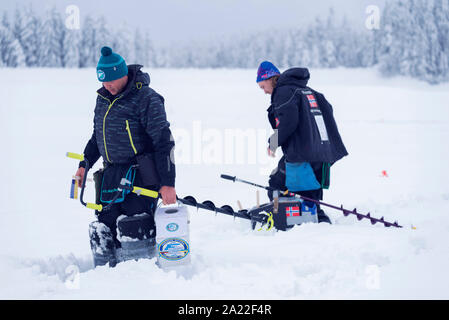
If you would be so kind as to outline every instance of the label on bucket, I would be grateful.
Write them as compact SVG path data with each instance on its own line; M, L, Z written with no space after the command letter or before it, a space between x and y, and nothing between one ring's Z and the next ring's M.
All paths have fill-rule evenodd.
M175 261L180 260L186 257L189 253L189 245L184 239L178 238L168 238L161 242L158 246L159 253L159 257L171 261Z
M166 230L170 232L175 232L179 229L179 225L176 223L170 223L166 225Z

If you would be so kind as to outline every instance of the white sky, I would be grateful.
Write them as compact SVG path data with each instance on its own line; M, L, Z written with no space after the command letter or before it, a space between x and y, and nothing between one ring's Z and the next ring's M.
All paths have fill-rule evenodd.
M248 32L270 28L294 27L305 25L319 15L326 17L331 6L335 9L338 16L346 15L349 20L356 26L364 27L364 23L367 16L365 10L368 5L378 5L382 10L385 0L253 0L122 0L9 0L0 2L0 12L7 10L13 13L17 5L32 3L35 11L42 12L48 7L56 6L64 15L66 6L75 4L80 8L81 20L86 13L104 15L109 23L121 23L125 21L129 26L134 27L138 26L149 31L151 37L155 43L164 44L181 41L187 41L243 32Z

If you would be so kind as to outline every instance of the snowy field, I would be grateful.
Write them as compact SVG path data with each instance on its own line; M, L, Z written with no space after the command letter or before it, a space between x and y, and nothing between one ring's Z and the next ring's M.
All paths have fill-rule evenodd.
M325 192L324 201L381 217L405 227L401 229L386 228L327 210L334 224L306 224L285 232L251 231L249 222L190 208L191 266L165 272L154 264L157 259L125 262L112 269L103 266L93 270L88 235L88 224L95 219L93 213L69 197L71 178L78 164L65 156L66 151L81 152L92 132L93 111L98 85L94 70L0 69L1 200L0 215L0 299L347 299L449 299L449 147L449 84L434 86L405 78L382 79L374 70L311 70L310 86L323 93L332 104L342 137L350 154L331 169L331 189ZM165 97L168 117L177 142L177 192L179 196L194 195L199 201L212 200L218 205L230 204L235 208L239 199L245 208L256 204L256 190L252 187L221 180L218 175L225 173L266 185L268 174L276 163L265 156L266 138L271 134L266 115L269 99L255 84L256 70L150 70L151 86ZM93 201L93 186L89 185L85 198ZM268 198L262 192L261 201ZM232 136L240 143L233 143Z

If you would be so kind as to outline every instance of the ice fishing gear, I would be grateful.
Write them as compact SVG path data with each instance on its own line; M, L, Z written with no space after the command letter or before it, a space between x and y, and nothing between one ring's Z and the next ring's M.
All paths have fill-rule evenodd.
M336 206L320 201L303 196L295 193L288 190L285 190L280 193L285 196L292 195L297 198L313 203L317 205L324 206L337 210L342 211L345 217L351 214L356 216L358 220L366 219L370 220L371 224L381 223L386 227L391 227L402 228L397 221L393 223L384 220L384 217L381 217L380 219L373 217L369 213L365 215L361 213L357 212L357 209L349 210L345 209L342 204L340 207ZM278 191L271 187L259 185L251 182L236 178L235 176L223 175L222 173L221 178L235 182L240 182L262 188L268 191L278 192Z
M122 215L118 217L116 223L117 239L114 238L113 233L105 224L98 221L92 222L89 227L89 234L92 253L95 266L100 266L109 263L109 267L113 267L119 262L135 259L147 258L151 258L155 255L156 249L155 228L151 211L130 216ZM88 203L84 202L84 193L87 179L87 175L90 168L89 161L82 155L74 153L67 153L68 157L86 162L86 165L81 185L80 202L88 208L96 210L97 214L108 211L126 191L153 198L158 198L159 193L155 191L133 186L129 175L122 177L117 188L113 190L113 194L107 205ZM139 165L132 165L129 170L134 169ZM73 188L77 187L76 179L73 184Z
M260 231L264 227L268 231L274 228L278 230L284 231L295 225L307 222L318 222L317 214L315 205L315 211L311 210L312 206L306 205L302 199L291 197L285 197L281 198L275 203L274 201L254 207L253 208L234 211L232 207L228 205L217 207L213 202L208 200L201 203L198 203L194 197L190 196L183 198L178 198L179 201L187 205L195 207L198 209L203 209L232 216L235 218L240 218L252 221L251 222L251 226L254 231L258 222L261 226ZM277 211L273 210L277 205Z
M203 209L220 213L243 219L250 220L253 231L259 222L262 227L266 227L266 231L274 228L278 230L284 231L296 225L308 222L318 222L318 218L316 209L316 205L314 206L309 203L305 203L304 200L296 197L287 197L279 198L279 192L274 189L274 201L265 204L259 205L249 209L241 209L236 211L229 205L224 205L218 208L210 199L200 203L192 196L188 196L183 198L178 198L179 201L187 205L195 207L198 209ZM228 175L221 175L222 178L234 181L238 181L271 191L271 188L263 186Z
M177 206L164 207L160 206L156 209L155 214L157 253L157 263L161 268L174 267L189 264L191 260L189 234L189 213L186 206L179 202Z
M240 218L250 220L254 229L257 223L261 223L263 227L265 224L268 230L273 227L273 220L269 214L272 210L271 204L266 204L247 210L247 209L235 211L231 206L225 205L221 207L217 207L213 202L208 200L200 203L192 196L186 196L188 197L181 198L177 197L178 201L186 205L193 206L199 209L204 209L232 216L235 218ZM123 190L127 190L137 194L155 198L157 198L159 194L155 191L146 189L139 187L131 186L130 181L122 177L116 193L109 204L105 206L98 204L84 202L84 193L87 176L87 174L90 168L88 160L81 154L67 152L67 157L81 161L85 161L86 165L80 194L80 202L88 208L95 210L99 212L106 211L110 208L121 195Z
M250 220L252 224L252 228L254 229L257 223L262 223L260 224L265 225L271 221L265 212L270 212L272 208L272 205L268 203L251 209L245 209L236 211L229 205L224 205L221 207L217 207L212 201L208 200L204 201L200 203L192 196L187 196L183 198L176 198L183 204L195 207L198 209L203 209L213 211L217 214L218 213L224 214L238 218ZM267 226L270 228L270 225Z
M159 194L158 192L140 187L132 186L130 181L125 178L122 178L115 194L110 202L105 206L99 204L91 203L87 203L83 201L88 171L90 170L90 168L88 159L83 155L75 153L67 152L66 156L70 158L75 159L81 161L85 161L86 165L82 182L80 196L80 203L90 209L96 210L97 212L108 211L115 202L121 195L124 189L125 190L141 195L154 198L158 198Z

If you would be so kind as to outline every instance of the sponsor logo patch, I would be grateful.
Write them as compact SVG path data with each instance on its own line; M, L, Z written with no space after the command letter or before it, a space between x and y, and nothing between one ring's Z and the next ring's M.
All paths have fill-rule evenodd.
M105 75L104 71L100 70L97 70L97 75L99 80L101 81L105 79Z
M167 223L166 230L170 232L174 232L178 230L179 229L179 225L175 223L169 223L168 225Z
M189 253L189 246L187 242L183 239L179 238L169 238L166 239L158 245L159 255L162 258L171 261L175 261L180 260L186 257Z

